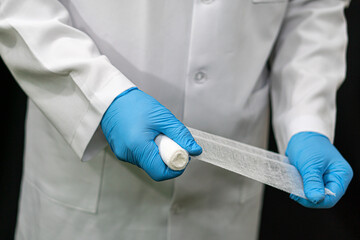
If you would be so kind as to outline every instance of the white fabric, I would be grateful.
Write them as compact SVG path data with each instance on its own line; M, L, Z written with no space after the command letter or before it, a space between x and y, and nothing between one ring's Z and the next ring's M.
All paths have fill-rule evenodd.
M184 181L209 164L203 164L198 168L197 163L190 162L189 167L177 181L176 197L173 202L168 200L171 195L173 181L154 182L140 169L115 159L109 148L104 152L93 159L102 163L103 171L98 205L95 213L72 208L51 198L26 177L22 185L22 198L20 204L20 214L18 220L16 239L21 240L47 240L51 239L62 240L74 239L79 240L103 240L135 239L148 240L187 239L203 239L217 240L226 235L230 239L256 239L260 211L259 207L262 201L262 185L244 178L238 178L238 188L229 190L223 186L237 174L226 174L225 178L212 179L207 177L207 185L200 179L183 187ZM223 172L220 168L211 165L205 169L216 176ZM239 222L241 217L241 224L237 226L232 226L231 221ZM215 192L216 196L211 196L210 191ZM244 233L239 238L238 232ZM146 188L140 187L146 183Z
M32 184L23 184L18 230L30 239L86 239L90 236L107 239L128 239L133 232L133 239L143 239L144 232L152 232L148 239L256 239L262 192L262 185L233 173L197 161L191 162L182 177L165 183L151 183L136 167L120 163L110 154L106 162L103 147L107 145L98 125L104 112L116 95L135 85L157 99L187 125L201 130L260 147L266 146L269 117L269 91L272 99L274 129L280 151L284 152L289 138L297 131L318 131L332 139L335 122L335 92L344 78L345 68L346 26L343 10L346 2L338 0L181 0L105 0L0 0L0 55L30 99L27 119L24 179ZM93 160L81 162L81 158Z

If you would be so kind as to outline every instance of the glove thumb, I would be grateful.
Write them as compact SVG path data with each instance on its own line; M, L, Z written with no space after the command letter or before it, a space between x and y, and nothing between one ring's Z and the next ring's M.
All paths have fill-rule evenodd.
M201 154L202 153L202 149L196 142L190 132L183 124L179 122L179 126L175 128L168 128L163 130L163 133L174 141L187 151L191 155L196 156Z
M303 174L302 176L304 184L304 191L305 195L308 199L310 201L316 204L324 200L325 196L324 181L323 183L322 173L313 169L311 170L313 171L308 171Z

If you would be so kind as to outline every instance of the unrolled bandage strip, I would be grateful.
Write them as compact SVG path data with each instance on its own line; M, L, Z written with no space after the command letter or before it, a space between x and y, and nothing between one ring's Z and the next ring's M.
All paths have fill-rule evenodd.
M188 128L197 142L203 149L203 153L199 156L194 157L194 160L200 160L242 175L258 181L265 184L306 199L304 192L302 179L298 171L289 161L287 157L282 155L235 141L211 134L194 129ZM159 147L160 154L164 162L173 170L180 170L186 167L188 159L187 152L173 141L164 135L160 135L155 141ZM336 195L332 192L325 188L325 195ZM184 152L180 153L181 149L186 152L186 159Z

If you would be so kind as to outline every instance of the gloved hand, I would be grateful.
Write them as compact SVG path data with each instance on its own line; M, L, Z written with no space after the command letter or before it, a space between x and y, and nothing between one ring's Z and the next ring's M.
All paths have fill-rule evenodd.
M351 167L338 151L331 143L327 137L318 133L312 132L301 132L294 135L290 140L287 147L286 154L289 158L290 162L297 168L303 178L304 190L307 200L294 195L290 195L291 198L306 207L313 208L331 208L337 203L344 194L353 176L353 172ZM335 196L329 195L325 195L324 186L337 195Z
M190 155L201 155L202 149L195 141L188 129L167 109L152 97L136 88L131 88L117 96L105 113L101 122L101 126L105 136L112 150L118 159L134 164L143 169L154 180L159 181L177 177L182 174L184 170L180 171L176 171L172 170L165 165L160 156L157 146L154 141L155 137L161 133L168 136L183 148L188 151Z

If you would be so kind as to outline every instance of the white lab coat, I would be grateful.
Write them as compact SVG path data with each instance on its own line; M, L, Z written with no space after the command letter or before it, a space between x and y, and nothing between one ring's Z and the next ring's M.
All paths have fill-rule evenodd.
M77 239L158 239L255 239L257 235L263 185L216 167L193 161L182 176L177 179L158 183L151 180L141 169L116 159L108 148L99 126L103 114L116 95L135 85L157 99L168 108L182 121L189 126L261 147L266 147L269 117L269 92L273 111L273 124L279 148L283 154L290 136L300 131L317 131L333 139L335 119L335 94L345 74L346 25L343 12L346 1L335 0L112 0L107 1L89 0L0 0L0 54L29 99L26 132L25 164L16 238L20 240Z

